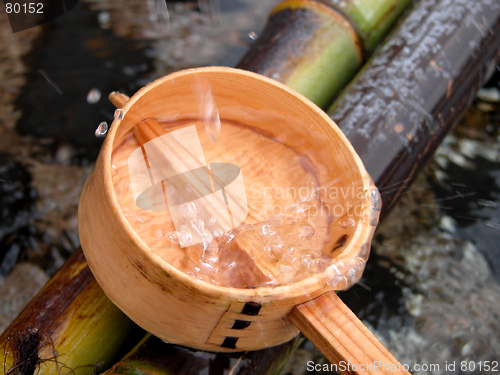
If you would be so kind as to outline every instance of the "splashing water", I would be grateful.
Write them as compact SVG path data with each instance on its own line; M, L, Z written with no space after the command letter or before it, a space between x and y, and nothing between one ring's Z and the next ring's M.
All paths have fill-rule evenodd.
M105 137L107 133L109 128L107 122L102 121L98 126L95 131L95 136L98 138L103 138Z
M212 89L207 82L197 82L193 89L198 105L200 115L204 122L206 132L211 142L215 144L217 137L221 130L221 123L218 110L212 93Z
M101 98L101 92L98 88L94 88L89 91L89 92L86 99L89 104L94 104L98 102Z
M186 272L193 277L219 285L243 288L262 286L274 286L290 284L324 271L332 264L332 258L321 251L330 236L317 230L314 223L308 220L308 212L317 197L317 191L286 207L284 214L272 216L254 224L243 224L227 232L218 230L212 235L205 227L205 222L196 216L196 205L192 202L193 208L185 213L185 217L191 220L191 227L186 226L179 232L171 232L166 235L173 244L180 243L188 246L193 237L200 237L205 240L197 247L202 248L201 255ZM334 262L332 285L339 284L341 289L347 287L358 281L364 268L366 254L350 263ZM350 217L344 217L337 222L342 229L355 226L355 220ZM347 266L352 270L345 277Z
M170 24L170 17L166 1L162 0L148 0L147 2L149 13L149 18L154 25L156 31L160 33L165 31L169 28Z
M210 15L212 26L222 26L222 20L219 0L198 0L198 5L201 11Z
M114 112L114 119L122 120L124 117L124 111L121 109L116 109Z

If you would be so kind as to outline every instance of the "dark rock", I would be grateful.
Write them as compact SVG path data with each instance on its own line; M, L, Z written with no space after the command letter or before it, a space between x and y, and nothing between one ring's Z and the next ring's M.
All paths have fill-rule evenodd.
M31 234L29 224L31 217L35 212L35 200L37 195L35 189L31 187L31 176L28 170L20 163L14 160L6 154L0 153L0 275L6 275L14 266L19 259L22 252L28 245L28 239Z

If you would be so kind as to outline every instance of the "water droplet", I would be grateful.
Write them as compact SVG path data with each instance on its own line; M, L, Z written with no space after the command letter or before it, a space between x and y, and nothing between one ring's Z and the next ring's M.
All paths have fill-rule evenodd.
M372 226L377 226L380 213L381 212L374 207L372 206L364 206L363 209L362 220L368 224Z
M110 18L110 13L105 11L100 11L97 18L100 26L103 29L108 29L110 26L111 16Z
M344 275L343 275L341 276L340 276L336 284L335 289L338 290L343 291L348 289L351 285L349 282L349 278Z
M194 227L192 228L198 232L200 232L204 230L204 221L200 219L196 219L191 222L191 226Z
M197 210L196 204L194 202L190 202L188 205L188 210L193 213L195 213Z
M99 89L98 88L94 88L89 91L89 92L86 99L89 104L93 104L98 103L101 97L101 93Z
M373 186L373 187L367 190L366 193L366 202L364 202L365 205L374 207L376 210L380 211L381 209L381 203L382 205L380 194L377 188Z
M101 122L95 131L95 136L99 138L104 138L106 135L108 131L108 124L105 122Z
M214 236L217 237L222 236L224 233L225 232L221 229L216 229L214 232Z
M346 229L347 228L352 227L355 225L355 221L354 218L350 217L346 217L348 218L344 218L339 221L339 224L342 228Z
M196 217L196 208L193 212L193 208L197 207L195 206L193 207L192 205L190 208L191 201L188 205L184 204L181 206L179 211L180 213L185 219L190 220L194 220ZM185 227L186 230L189 230L188 227ZM182 229L184 227L181 227L181 231Z
M360 258L356 258L350 268L346 274L346 277L348 281L349 285L346 286L348 287L356 283L360 280L364 270L365 266L365 262L364 260Z
M169 232L168 234L167 232L167 237L172 243L177 244L179 243L178 236L178 232Z
M252 40L256 40L258 37L258 36L255 32L251 31L251 33L250 31L248 35Z
M121 109L116 109L114 113L114 119L122 120L124 117L124 111Z
M200 269L203 269L203 272L207 275L211 275L215 274L216 270L213 265L209 264L211 263L201 262L200 265Z
M202 229L199 233L203 243L207 243L211 242L213 238L211 233L206 229ZM201 219L200 221L203 223L203 222Z
M366 243L360 246L360 250L358 254L358 256L362 259L366 261L368 258L370 251L370 243Z
M217 220L216 219L213 215L209 220L210 225L211 224L215 224Z
M184 230L180 232L178 236L180 245L184 247L188 245L192 242L192 237L190 233Z
M196 89L199 110L204 122L206 132L209 137L211 143L215 144L217 137L221 130L221 124L220 120L219 113L214 97L212 93L212 89L207 82L198 82Z
M481 199L480 198L477 202L478 205L486 207L491 207L495 208L497 207L497 203L493 201L489 200Z
M261 230L264 235L271 236L276 234L277 232L277 230L274 225L270 224L264 224Z
M147 3L149 10L149 19L154 25L156 32L161 33L165 32L169 28L170 24L170 17L167 5L165 1L159 0L149 0L145 3Z

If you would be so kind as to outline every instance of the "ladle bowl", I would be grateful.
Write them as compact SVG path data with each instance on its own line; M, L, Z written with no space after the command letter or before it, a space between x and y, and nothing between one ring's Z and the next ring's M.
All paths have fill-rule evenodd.
M119 308L141 327L167 342L208 351L231 352L257 350L287 342L300 332L289 318L293 308L329 292L346 288L358 281L362 273L380 210L380 199L377 191L356 152L336 124L320 109L304 97L276 81L253 73L230 68L210 67L181 71L156 80L138 91L122 108L123 112L112 123L93 170L84 187L79 206L79 231L82 247L90 267L102 289ZM274 287L262 286L248 289L217 286L187 275L158 256L134 230L125 216L116 196L112 173L112 156L138 123L147 118L178 118L200 114L200 109L195 92L200 82L209 87L217 108L221 121L237 121L286 146L306 157L310 166L319 171L317 177L319 186L337 190L335 196L325 191L321 197L323 205L333 219L339 216L333 211L335 207L344 207L354 222L348 238L338 239L335 219L330 226L330 240L325 246L332 254L332 264L321 272L295 283ZM269 113L275 121L264 121ZM267 158L263 149L261 158Z

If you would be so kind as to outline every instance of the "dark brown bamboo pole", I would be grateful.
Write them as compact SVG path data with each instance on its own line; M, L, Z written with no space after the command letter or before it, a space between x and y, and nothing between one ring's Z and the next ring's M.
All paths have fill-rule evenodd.
M365 60L387 33L401 14L410 4L410 0L286 0L273 9L266 27L256 42L236 67L264 75L279 81L301 93L320 107L326 108L361 67Z
M345 92L327 112L347 136L362 159L367 169L381 192L383 203L382 217L389 211L403 191L411 182L449 130L464 112L498 59L500 44L500 2L488 0L477 0L472 3L467 0L421 0L355 79Z

